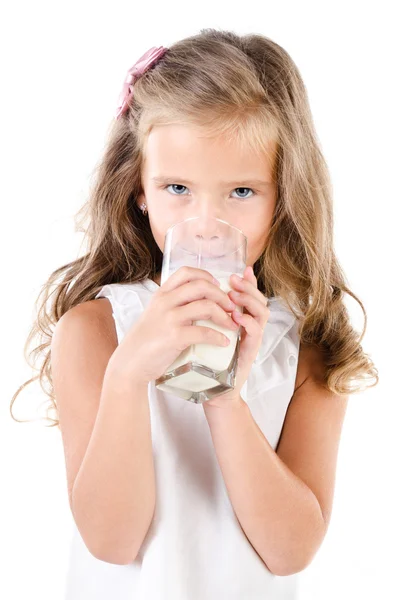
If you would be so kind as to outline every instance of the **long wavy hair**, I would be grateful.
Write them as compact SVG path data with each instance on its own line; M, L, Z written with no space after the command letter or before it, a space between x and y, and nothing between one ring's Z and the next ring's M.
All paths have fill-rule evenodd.
M141 172L146 138L152 127L162 124L185 124L202 126L209 135L228 135L234 141L263 151L269 139L277 141L276 161L277 201L265 249L254 265L259 289L268 297L281 296L300 322L300 338L302 344L315 346L322 351L326 367L326 387L334 393L349 395L377 385L379 377L376 367L360 345L367 326L367 315L362 302L350 289L333 247L333 213L331 184L328 169L317 139L305 87L297 67L287 52L271 39L259 34L238 35L233 32L209 28L172 44L160 60L137 80L128 111L110 125L106 147L95 169L95 179L87 200L75 216L78 231L84 232L85 254L53 271L39 293L35 304L37 316L24 347L25 360L39 373L19 387L12 399L10 409L13 419L12 406L17 396L26 385L38 379L42 389L48 397L47 417L53 426L59 426L58 413L51 375L51 338L56 322L72 307L92 299L105 284L138 282L148 277L153 278L161 271L162 254L153 237L148 220L137 206L136 200L141 190ZM364 327L360 336L351 325L344 301L344 294L348 294L358 302L364 314ZM38 335L38 343L28 355L28 348Z

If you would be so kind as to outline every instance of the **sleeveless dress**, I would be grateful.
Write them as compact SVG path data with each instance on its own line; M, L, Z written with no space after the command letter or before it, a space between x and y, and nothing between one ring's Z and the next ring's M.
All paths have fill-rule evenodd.
M128 565L117 565L96 559L87 549L74 521L64 600L297 600L298 574L278 576L271 573L250 544L233 510L216 456L205 414L201 406L160 390L151 381L148 385L152 437L156 482L156 508L152 522L136 560ZM298 321L280 298L270 298L268 304L270 312L259 351L241 393L259 427L274 450L278 444L288 406L294 391L299 349ZM119 342L141 314L159 286L151 278L137 283L104 285L96 297L107 297L111 303Z

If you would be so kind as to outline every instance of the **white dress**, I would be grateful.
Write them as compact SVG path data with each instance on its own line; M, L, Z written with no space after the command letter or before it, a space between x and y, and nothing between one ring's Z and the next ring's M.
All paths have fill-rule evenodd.
M156 507L154 517L137 559L129 565L116 565L96 559L88 550L74 522L64 600L297 600L298 575L278 576L271 573L248 541L233 510L216 456L207 421L202 406L157 389L151 380L148 387L156 483ZM269 299L270 314L264 330L263 341L248 378L241 391L242 398L249 406L253 417L274 450L279 440L288 406L294 390L300 340L297 332L298 322L280 298ZM159 286L150 279L138 283L105 285L95 297L107 297L111 303L119 342L140 315Z

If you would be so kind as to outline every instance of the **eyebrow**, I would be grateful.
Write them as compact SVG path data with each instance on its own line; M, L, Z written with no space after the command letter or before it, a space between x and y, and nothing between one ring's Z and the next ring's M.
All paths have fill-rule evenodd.
M233 181L221 181L220 184L224 186L243 186L251 184L257 186L270 186L274 182L262 180L254 178L243 178ZM174 183L176 182L184 184L193 185L195 183L178 176L171 176L157 175L159 176L152 177L151 180L156 183Z

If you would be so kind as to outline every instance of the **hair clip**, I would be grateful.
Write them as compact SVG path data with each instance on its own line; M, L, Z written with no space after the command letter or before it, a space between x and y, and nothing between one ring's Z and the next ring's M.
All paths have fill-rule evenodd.
M158 47L153 47L143 54L133 66L128 70L119 99L115 118L118 119L128 110L129 102L133 96L133 88L135 81L145 73L152 66L159 60L168 49L168 48L162 46Z

